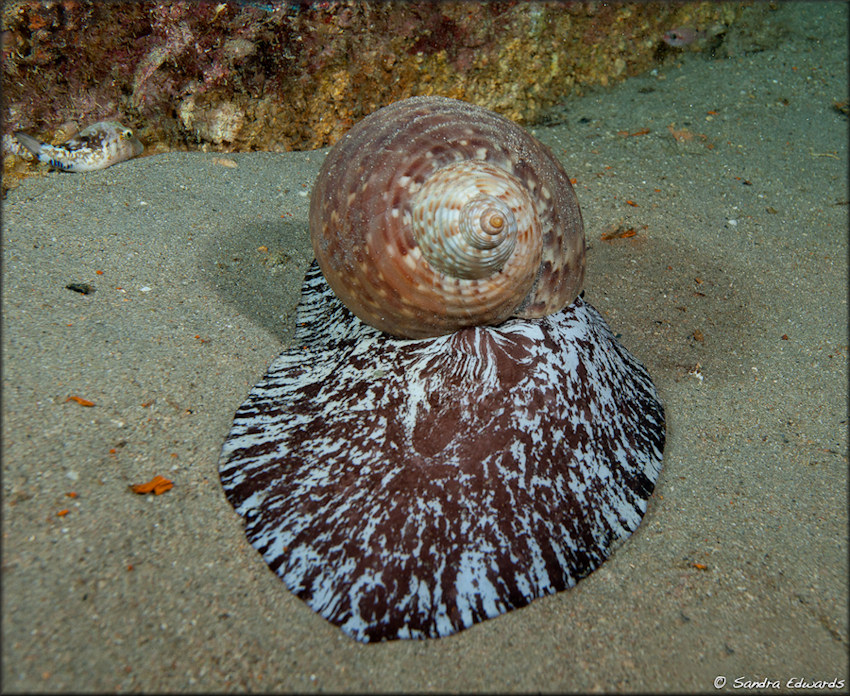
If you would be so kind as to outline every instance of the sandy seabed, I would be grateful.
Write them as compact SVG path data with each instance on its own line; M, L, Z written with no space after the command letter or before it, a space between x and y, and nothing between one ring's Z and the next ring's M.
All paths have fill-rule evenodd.
M832 103L847 99L847 4L785 5L792 29L776 49L715 61L696 53L624 84L565 101L557 124L535 129L575 178L589 243L586 296L654 377L668 412L668 440L661 480L642 525L605 565L575 587L445 639L360 645L294 598L249 545L218 481L217 458L235 410L290 338L302 276L311 255L307 226L308 193L325 153L170 154L139 158L100 172L32 177L10 192L3 206L3 687L5 691L710 691L722 676L727 688L769 680L790 689L799 683L846 679L848 669L847 588L848 120ZM173 479L174 488L160 496L136 496L128 488L157 474ZM632 237L602 241L604 232L618 226L637 231ZM88 296L65 289L72 282L96 287ZM90 408L66 399L73 395L95 402Z

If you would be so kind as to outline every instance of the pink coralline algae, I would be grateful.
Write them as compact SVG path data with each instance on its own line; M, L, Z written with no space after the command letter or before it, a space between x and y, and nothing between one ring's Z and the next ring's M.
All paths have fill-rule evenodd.
M166 27L165 32L165 42L152 47L138 64L134 74L132 90L132 102L134 106L139 107L146 101L149 88L147 84L148 80L167 59L177 60L193 37L186 22L179 22Z

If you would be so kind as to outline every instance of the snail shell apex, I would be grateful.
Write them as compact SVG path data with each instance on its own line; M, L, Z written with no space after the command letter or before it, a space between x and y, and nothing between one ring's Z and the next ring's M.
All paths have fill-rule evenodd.
M310 227L314 252L328 284L348 308L363 321L396 337L419 338L451 333L463 327L499 323L512 316L531 318L556 313L575 299L583 285L585 254L584 232L577 200L566 174L548 148L516 124L488 110L457 100L438 97L413 97L382 108L356 124L327 154L311 196Z

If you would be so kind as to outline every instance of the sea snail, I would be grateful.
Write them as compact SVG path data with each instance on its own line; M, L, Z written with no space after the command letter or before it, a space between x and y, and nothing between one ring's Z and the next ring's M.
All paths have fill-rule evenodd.
M660 472L665 438L664 409L647 371L616 339L599 313L579 296L584 266L584 240L578 207L566 175L547 149L511 123L483 109L441 98L414 98L384 108L357 125L328 154L312 197L310 221L317 258L305 276L294 341L274 362L237 412L219 460L221 482L229 501L245 521L246 537L292 592L351 637L364 642L446 636L572 586L599 566L639 525ZM511 290L503 301L493 288Z
M441 335L469 326L498 324L510 317L537 318L559 311L577 298L584 280L585 243L581 214L569 178L550 150L518 125L486 109L453 99L419 96L381 108L355 125L333 148L323 164L311 197L310 226L314 252L325 278L339 298L360 320L395 336L413 338Z

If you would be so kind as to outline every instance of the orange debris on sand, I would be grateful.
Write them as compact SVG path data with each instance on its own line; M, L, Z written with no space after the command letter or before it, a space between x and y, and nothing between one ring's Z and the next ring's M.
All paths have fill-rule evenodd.
M95 406L95 403L91 401L78 396L72 395L67 398L64 402L73 401L84 407L91 407Z
M692 140L694 136L692 132L685 128L677 130L672 125L668 125L668 130L676 141L681 142Z
M601 240L606 241L610 241L616 239L629 238L635 236L637 233L633 226L628 228L621 225L612 225L604 231L601 236Z
M648 134L651 132L649 128L643 128L633 132L625 131L618 131L618 136L625 137L630 137L644 135Z
M173 487L173 482L159 475L157 475L147 483L137 484L130 486L134 493L141 494L147 494L152 492L156 495L159 495L169 490Z

